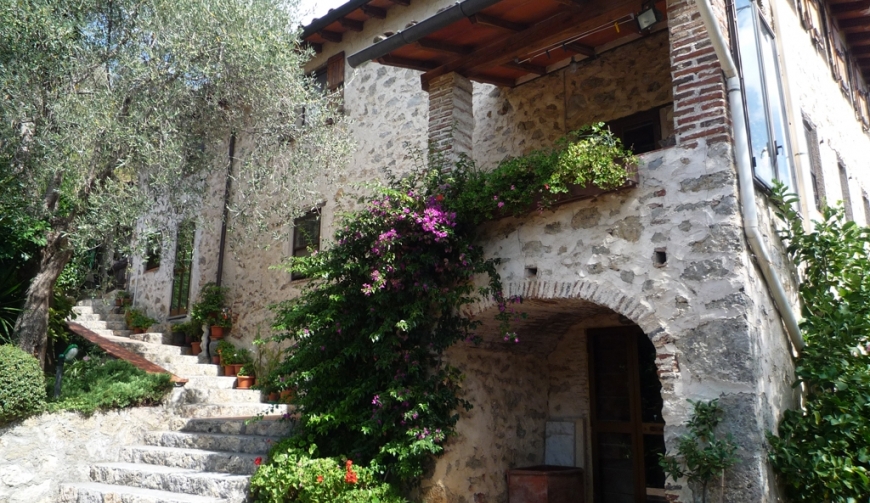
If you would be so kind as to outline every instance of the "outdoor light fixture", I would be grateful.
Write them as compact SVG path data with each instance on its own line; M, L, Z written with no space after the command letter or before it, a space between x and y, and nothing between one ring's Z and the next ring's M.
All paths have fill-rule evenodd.
M79 350L77 345L71 344L60 354L58 356L56 371L56 377L54 389L54 398L60 397L61 389L61 385L64 366L65 363L73 361Z
M663 15L655 6L654 1L649 1L644 3L640 12L637 16L637 20L640 31L645 31L649 29L658 22L663 20Z

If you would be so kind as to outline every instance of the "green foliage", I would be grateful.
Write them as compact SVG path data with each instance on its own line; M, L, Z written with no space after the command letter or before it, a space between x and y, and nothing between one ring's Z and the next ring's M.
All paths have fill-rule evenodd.
M381 481L382 475L370 467L360 466L345 458L335 457L311 457L315 450L303 451L279 443L273 451L273 458L267 463L260 466L251 479L251 493L255 501L274 503L408 503L391 485Z
M244 363L238 372L238 375L241 376L251 377L256 376L256 372L254 367L252 363Z
M14 325L22 306L24 298L24 286L18 277L15 270L10 268L0 271L0 344L9 344L13 343L13 331Z
M144 312L138 309L131 308L126 311L128 324L131 328L144 330L157 323L156 319L148 317Z
M787 411L779 425L777 435L768 434L771 445L770 460L785 482L789 496L795 502L842 502L867 501L870 496L870 349L870 230L845 220L842 208L823 208L821 221L812 222L812 230L807 230L793 207L796 198L787 196L781 186L777 191L781 216L788 225L782 236L792 259L801 269L800 297L803 313L801 328L806 344L796 362L796 386L802 386L806 392L803 410Z
M637 165L637 159L601 122L584 128L558 141L555 148L534 151L524 156L503 161L496 169L488 172L476 169L467 160L460 163L454 182L461 184L461 188L447 204L463 218L470 218L475 225L499 215L519 215L538 208L548 208L559 194L567 193L571 185L585 187L593 185L603 189L614 189L624 184L628 176L628 170Z
M228 289L225 287L219 287L215 283L209 282L202 287L197 301L193 304L191 312L191 320L198 323L226 327L230 326L229 319L225 310L226 295Z
M183 333L189 338L198 340L202 333L202 324L192 320L190 321L174 324L173 324L171 328L173 332ZM226 341L221 341L222 343Z
M45 393L43 373L36 358L11 345L0 345L0 424L4 424L18 419L22 419L42 411L45 404Z
M58 400L49 402L48 410L53 411L70 410L90 414L99 410L158 404L173 387L170 374L149 374L135 367L127 361L108 358L99 351L92 351L89 355L78 359L66 366L65 370L61 395ZM46 383L48 388L53 389L53 377Z
M677 441L677 455L661 455L659 462L667 476L675 480L685 477L691 482L701 483L704 491L703 498L706 499L706 489L709 482L722 476L736 461L735 454L737 447L730 433L723 439L716 438L715 430L722 420L722 411L718 404L718 400L714 399L706 403L701 401L689 401L694 407L693 416L687 424L689 433L680 437Z

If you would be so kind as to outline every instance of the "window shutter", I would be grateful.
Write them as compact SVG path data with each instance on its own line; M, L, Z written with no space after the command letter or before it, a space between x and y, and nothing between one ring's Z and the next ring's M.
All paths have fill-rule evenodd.
M327 62L327 84L328 90L333 91L340 87L344 82L345 60L345 56L344 51L329 58Z

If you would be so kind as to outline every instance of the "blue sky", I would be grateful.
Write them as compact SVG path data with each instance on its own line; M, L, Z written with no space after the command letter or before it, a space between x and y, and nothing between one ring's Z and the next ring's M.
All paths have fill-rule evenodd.
M302 24L305 25L309 24L314 17L321 17L328 12L329 9L333 9L345 3L347 0L300 0L300 11L302 14Z

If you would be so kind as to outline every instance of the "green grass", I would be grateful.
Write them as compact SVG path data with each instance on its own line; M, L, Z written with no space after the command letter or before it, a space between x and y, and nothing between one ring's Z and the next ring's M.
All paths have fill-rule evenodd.
M113 359L97 351L91 350L89 355L66 366L62 386L62 392L59 398L49 401L46 408L48 412L67 411L76 411L86 414L91 414L95 411L145 405L158 404L173 386L170 374L149 374L122 360ZM54 376L46 375L46 389L49 396L53 396Z

